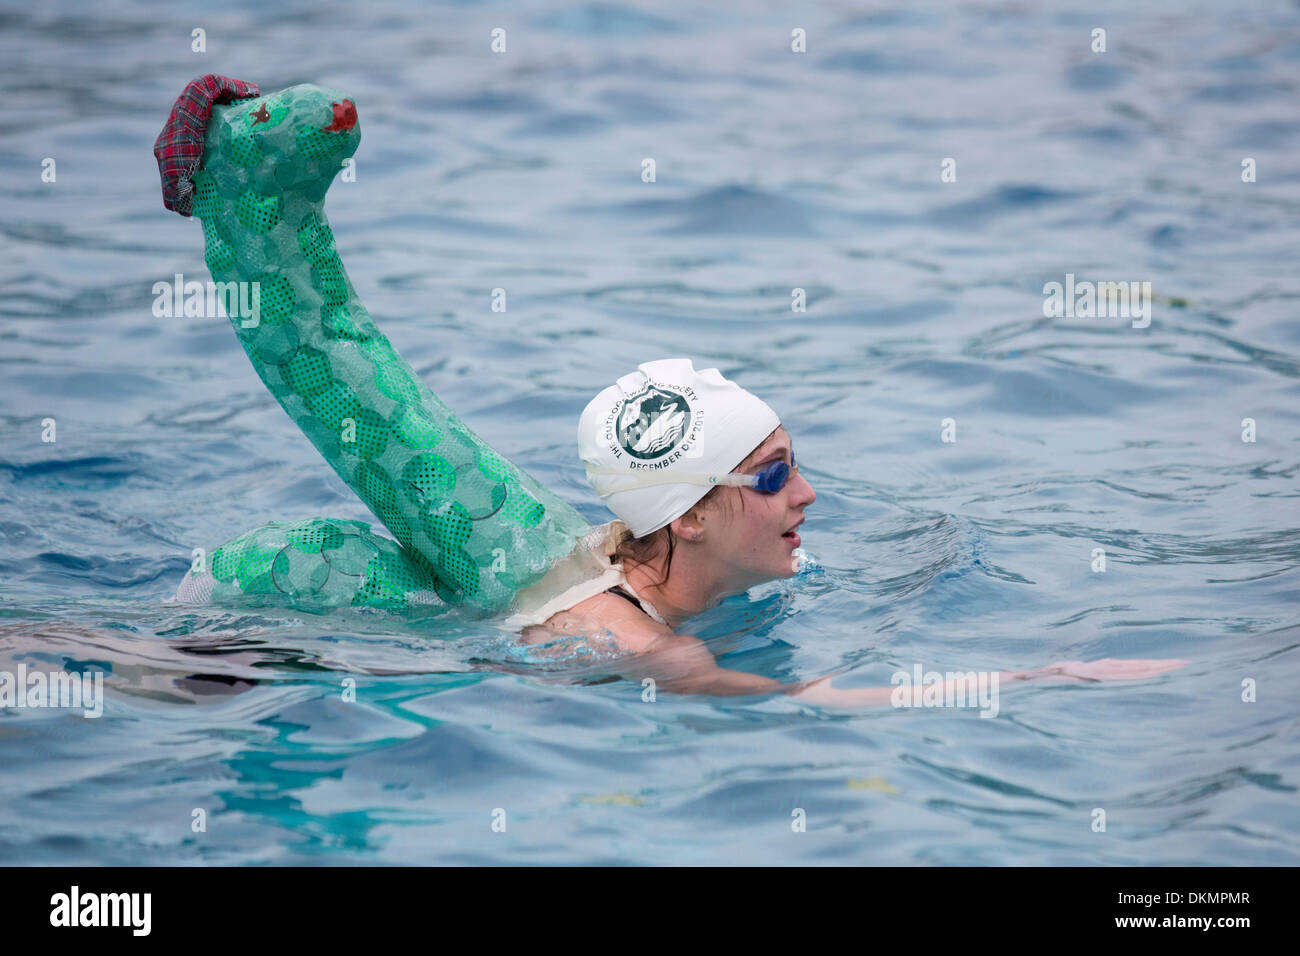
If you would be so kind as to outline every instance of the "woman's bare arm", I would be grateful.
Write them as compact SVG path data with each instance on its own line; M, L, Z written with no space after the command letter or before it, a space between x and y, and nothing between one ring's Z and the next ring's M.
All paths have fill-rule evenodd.
M831 677L791 684L719 666L703 641L696 637L664 631L631 656L622 670L624 678L639 680L649 677L654 679L658 688L669 692L729 696L784 693L817 706L857 709L891 705L898 688L894 686L844 689L831 687ZM1182 660L1126 660L1105 659L1092 662L1058 662L1046 667L1028 670L1007 670L996 672L998 686L1034 681L1078 681L1133 680L1151 677L1185 666ZM956 677L937 688L939 699L951 699L959 689Z
M1010 670L996 672L998 685L1033 681L1072 681L1135 680L1149 678L1183 667L1187 662L1176 659L1102 659L1093 662L1065 661L1032 670ZM801 690L793 692L794 697L820 706L856 708L891 705L899 687L885 687L837 689L830 686L830 676L800 686ZM959 685L960 678L945 681L935 689L939 699L965 698L970 685Z
M858 709L891 705L897 687L833 688L830 676L793 684L719 666L705 643L696 636L678 634L629 607L624 600L600 594L590 605L588 623L609 634L628 655L618 662L621 676L629 680L654 679L657 688L671 693L741 696L783 693L816 706ZM996 671L999 686L1034 681L1085 681L1145 679L1184 666L1184 660L1124 660L1106 659L1093 662L1058 662L1039 669ZM950 699L948 690L957 690L954 679L938 687L940 699Z

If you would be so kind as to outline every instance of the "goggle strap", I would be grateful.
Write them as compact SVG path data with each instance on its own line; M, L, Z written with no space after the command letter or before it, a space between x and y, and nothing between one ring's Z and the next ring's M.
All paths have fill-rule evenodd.
M686 483L705 485L728 485L744 487L755 487L760 479L755 475L726 474L722 475L708 473L680 472L669 474L637 474L616 470L588 468L588 475L606 475L620 477L625 481L619 487L600 493L604 497L619 491L660 484Z

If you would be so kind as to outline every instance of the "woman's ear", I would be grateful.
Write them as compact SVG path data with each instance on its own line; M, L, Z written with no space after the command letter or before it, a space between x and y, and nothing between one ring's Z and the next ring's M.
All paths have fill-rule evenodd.
M674 534L678 539L692 542L699 541L704 533L707 519L702 510L697 507L693 507L683 515L672 522L670 526Z

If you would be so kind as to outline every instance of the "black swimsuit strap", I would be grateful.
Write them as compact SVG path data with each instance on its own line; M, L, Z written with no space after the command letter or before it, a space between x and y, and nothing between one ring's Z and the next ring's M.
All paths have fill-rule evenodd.
M640 602L620 586L617 585L608 589L606 593L612 593L623 597L638 607L638 609L643 609Z

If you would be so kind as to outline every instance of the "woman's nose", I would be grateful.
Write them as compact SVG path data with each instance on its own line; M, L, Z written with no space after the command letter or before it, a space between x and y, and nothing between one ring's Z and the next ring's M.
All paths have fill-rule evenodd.
M807 479L802 476L802 474L797 474L792 484L794 492L796 506L806 507L815 502L817 496L815 491Z

